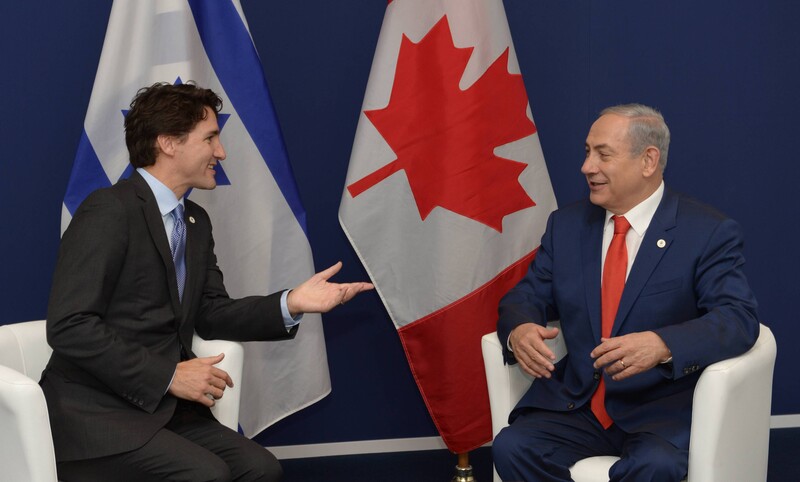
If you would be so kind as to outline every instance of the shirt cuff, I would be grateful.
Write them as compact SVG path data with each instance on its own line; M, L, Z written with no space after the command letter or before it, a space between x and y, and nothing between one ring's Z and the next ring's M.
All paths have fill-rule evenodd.
M303 314L298 314L296 317L292 318L288 308L288 295L291 290L287 290L282 293L280 301L281 308L284 324L288 332L289 331L302 320Z

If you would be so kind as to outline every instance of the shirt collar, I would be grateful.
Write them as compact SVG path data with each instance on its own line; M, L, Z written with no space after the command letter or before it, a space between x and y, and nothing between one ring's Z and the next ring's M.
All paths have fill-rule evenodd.
M178 204L184 205L184 198L177 199L173 191L166 186L154 176L142 168L137 168L136 170L145 180L156 198L157 204L162 217L173 211Z
M642 237L647 229L663 197L665 186L663 180L658 188L650 196L623 215L629 223L638 236ZM614 214L606 210L606 225L610 222L611 218Z

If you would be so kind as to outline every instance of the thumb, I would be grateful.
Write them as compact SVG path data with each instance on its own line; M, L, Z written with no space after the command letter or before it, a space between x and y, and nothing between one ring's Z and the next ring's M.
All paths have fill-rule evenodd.
M542 333L542 337L546 339L552 339L557 337L559 333L559 329L555 327L551 327L547 329Z
M202 358L204 361L211 365L215 365L220 362L224 359L224 353L220 353L220 354L214 356L210 356Z

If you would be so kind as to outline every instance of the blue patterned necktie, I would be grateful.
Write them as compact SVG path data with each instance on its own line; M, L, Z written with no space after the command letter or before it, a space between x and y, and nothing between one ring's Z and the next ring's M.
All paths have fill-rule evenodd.
M185 256L186 232L186 228L184 220L184 209L183 205L179 204L171 212L174 222L173 230L171 236L171 251L176 273L178 291L180 300L182 300L185 284L186 275Z

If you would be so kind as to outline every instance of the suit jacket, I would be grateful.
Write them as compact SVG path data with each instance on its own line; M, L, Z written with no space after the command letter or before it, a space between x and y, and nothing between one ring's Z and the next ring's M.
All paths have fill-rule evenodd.
M232 300L228 296L215 258L211 224L207 213L195 203L186 200L186 282L182 303L179 299L175 271L162 218L152 191L138 172L129 179L91 194L80 206L63 236L48 306L47 338L54 351L40 381L48 404L57 460L64 461L100 457L136 449L145 443L170 420L178 400L167 392L178 362L195 357L191 350L193 331L206 339L272 340L293 338L296 328L287 334L280 308L280 294Z
M715 362L741 354L754 344L759 332L755 299L743 274L742 234L737 223L709 207L667 189L647 230L626 282L611 336L651 330L660 335L673 354L673 361L622 381L606 380L606 408L613 420L625 433L648 432L660 435L678 447L688 448L693 392L702 369ZM523 397L511 415L511 421L526 407L563 411L575 410L586 404L597 387L601 373L594 369L590 353L600 343L601 323L601 255L605 210L585 200L552 213L536 257L525 277L501 301L499 309L498 336L506 341L514 327L526 322L542 324L559 319L569 354L558 363L552 379L538 379ZM512 352L505 350L506 362L515 362Z

